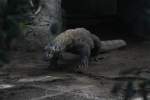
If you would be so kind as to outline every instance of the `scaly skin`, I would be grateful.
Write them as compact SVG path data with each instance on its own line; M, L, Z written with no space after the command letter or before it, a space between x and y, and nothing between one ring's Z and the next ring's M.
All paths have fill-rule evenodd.
M88 67L89 60L91 57L95 57L100 53L101 49L101 42L99 38L96 35L92 34L91 33L91 32L84 28L77 28L75 29L70 29L65 31L60 34L49 44L45 47L46 53L47 58L50 60L51 64L56 65L57 65L57 61L61 56L62 52L69 52L77 54L81 55L80 56L80 61L79 70L86 70Z

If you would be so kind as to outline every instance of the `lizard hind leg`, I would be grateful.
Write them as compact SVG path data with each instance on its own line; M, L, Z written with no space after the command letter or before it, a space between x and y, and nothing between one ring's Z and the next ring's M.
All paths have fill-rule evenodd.
M91 61L96 61L97 62L105 57L101 57L99 56L101 49L101 41L99 37L94 34L91 34L91 38L92 38L94 43L94 47L91 51L91 59L92 57Z
M91 56L90 61L99 62L99 61L104 59L106 57L102 56L93 56L95 57L92 57Z

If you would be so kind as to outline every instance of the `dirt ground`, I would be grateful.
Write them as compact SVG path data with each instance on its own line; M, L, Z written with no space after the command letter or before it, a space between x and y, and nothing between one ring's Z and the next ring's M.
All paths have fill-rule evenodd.
M115 82L111 80L101 79L95 79L94 77L90 77L85 74L74 73L73 69L77 66L78 61L78 57L73 55L68 54L64 54L64 60L60 62L60 66L59 70L52 70L48 69L48 63L43 60L43 52L33 52L29 53L23 52L14 52L14 51L10 53L11 57L11 62L0 69L0 100L123 100L122 96L115 96L111 94L111 90ZM126 48L121 49L112 51L108 53L106 53L99 55L105 58L97 62L90 62L89 67L85 73L89 73L94 76L95 75L113 76L117 76L121 71L132 68L150 68L150 42L146 41L142 42L129 42ZM142 100L135 97L133 100Z

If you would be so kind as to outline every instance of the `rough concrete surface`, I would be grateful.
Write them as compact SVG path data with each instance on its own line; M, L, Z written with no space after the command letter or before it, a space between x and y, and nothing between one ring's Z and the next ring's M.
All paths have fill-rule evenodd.
M10 53L11 57L10 56L11 62L0 69L0 100L123 100L122 96L115 96L111 94L111 90L115 82L111 80L101 79L96 79L93 77L89 77L84 74L75 73L72 69L74 69L78 62L78 57L69 54L65 54L64 60L60 62L60 70L52 70L48 69L48 63L43 61L43 52L33 52L29 53L25 52L16 52L14 51ZM143 67L150 68L150 52L149 54L150 47L150 43L146 42L137 43L129 44L126 48L99 55L105 58L97 62L90 62L88 70L87 68L87 73L91 73L93 75L117 76L120 71L134 67L140 68L138 67ZM141 100L140 98L132 100Z

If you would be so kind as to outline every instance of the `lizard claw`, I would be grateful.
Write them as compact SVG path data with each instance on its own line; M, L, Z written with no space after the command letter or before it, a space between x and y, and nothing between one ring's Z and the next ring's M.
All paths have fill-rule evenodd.
M78 67L79 72L80 71L84 71L88 69L88 58L86 57L85 59L81 61L80 65Z

